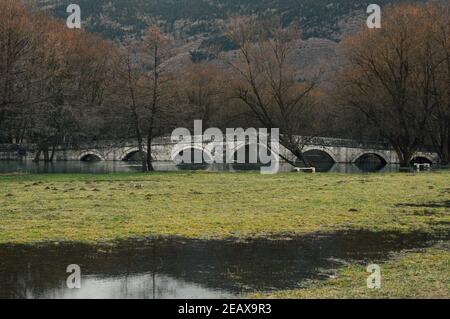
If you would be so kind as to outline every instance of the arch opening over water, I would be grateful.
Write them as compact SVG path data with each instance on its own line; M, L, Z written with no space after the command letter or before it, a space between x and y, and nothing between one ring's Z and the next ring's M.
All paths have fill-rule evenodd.
M428 164L432 165L434 163L431 160L424 156L415 156L410 162L411 165L418 164Z
M192 147L188 148L182 150L175 156L174 161L179 169L184 169L191 170L202 169L206 168L208 164L206 160L210 161L212 160L211 156L202 149ZM187 152L190 152L190 158L191 162L185 163L184 159L185 157L189 158ZM198 157L202 159L202 163L195 163L195 158Z
M83 155L80 157L80 161L85 162L97 162L102 161L102 159L99 155L91 153Z
M314 167L315 167L318 172L326 172L332 169L335 164L336 164L334 160L331 156L331 155L326 152L322 150L309 150L303 153L303 154L306 160Z
M135 150L126 154L122 159L122 161L131 162L139 162L143 160L143 159L139 151L140 150ZM144 160L148 156L146 152L144 152L143 157L144 155Z
M379 171L386 167L387 163L387 162L384 158L377 154L373 153L367 153L362 155L355 161L355 165L361 170L365 172L374 172Z
M261 147L267 156L271 156L272 152L262 145L256 144L246 144L238 148L233 154L232 158L233 162L232 167L237 170L259 170L263 167L270 167L271 163L264 164L261 160L259 151L260 152ZM238 161L239 152L244 152L245 157L244 161ZM255 161L255 155L251 156L250 152L254 152L256 149L256 164Z

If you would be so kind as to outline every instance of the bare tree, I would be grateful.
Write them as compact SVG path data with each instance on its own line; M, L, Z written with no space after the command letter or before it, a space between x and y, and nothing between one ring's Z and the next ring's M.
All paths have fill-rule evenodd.
M204 127L209 127L212 123L215 117L219 107L219 104L223 104L226 98L224 94L224 83L221 72L216 65L208 63L193 63L182 69L181 78L178 82L178 89L183 99L189 107L189 110L184 110L188 113L195 114L201 118L203 123Z
M127 108L127 112L130 116L131 123L137 140L139 155L142 162L142 169L144 172L148 170L147 165L147 155L144 151L144 141L141 120L141 114L142 103L140 81L143 75L136 48L136 46L131 43L127 43L129 44L116 53L114 65L116 80L112 88L112 92L111 93L114 99L118 100L122 107Z
M229 61L235 76L233 85L235 96L245 104L262 124L268 128L280 128L280 143L305 165L309 165L303 155L302 149L309 138L299 135L307 130L310 124L310 115L314 105L313 93L317 86L318 82L316 77L310 80L302 79L292 61L293 56L300 40L300 33L295 25L283 28L279 19L260 21L253 17L241 17L232 19L227 30L227 36L239 46L239 55L237 61Z
M391 143L397 154L401 165L407 166L415 152L424 142L426 135L426 128L435 106L430 90L432 83L432 75L435 71L436 66L432 62L433 50L425 40L427 36L422 8L418 6L405 5L392 8L385 14L383 21L383 29L367 29L354 36L347 38L344 43L348 64L339 75L337 88L344 104L349 106L361 114L368 124L377 129L382 137Z
M441 4L433 3L428 5L424 11L427 19L426 21L427 37L423 40L428 42L428 46L431 48L432 52L433 73L431 75L431 94L434 100L436 106L430 124L430 137L432 142L436 147L440 156L441 164L446 165L450 164L450 6L447 4Z
M140 156L142 160L142 171L153 171L153 165L152 146L154 138L162 134L170 116L172 88L168 85L173 79L171 72L172 43L169 37L165 35L156 27L152 26L147 31L142 40L129 42L116 56L115 61L116 82L112 87L112 96L126 107L134 135L136 137ZM146 147L147 153L143 152Z
M38 161L42 151L45 161L53 161L56 147L70 142L74 143L87 134L91 134L91 138L95 137L96 127L100 125L102 121L94 115L100 108L104 100L104 92L108 84L110 73L110 64L108 54L111 50L111 46L101 39L78 30L69 30L61 23L43 16L36 25L34 29L43 30L37 34L39 44L34 51L34 60L39 62L34 64L31 72L37 80L39 92L35 93L39 101L30 112L33 116L33 124L31 128L30 137L38 146L38 151L34 160ZM86 119L90 119L91 129L87 124Z
M150 26L141 42L143 64L144 70L147 71L143 78L143 86L145 90L143 93L147 102L144 105L143 113L144 125L146 133L147 155L147 169L151 172L153 169L152 146L154 138L161 133L168 115L170 106L170 91L169 83L174 80L171 71L172 67L170 59L173 57L173 50L172 41L169 36L163 34L159 28L155 26Z
M29 86L33 84L27 71L29 69L30 59L35 43L33 39L33 27L32 22L24 6L15 0L5 0L0 2L0 38L0 126L2 130L2 135L0 139L6 142L19 142L23 140L24 136L26 107L30 105Z

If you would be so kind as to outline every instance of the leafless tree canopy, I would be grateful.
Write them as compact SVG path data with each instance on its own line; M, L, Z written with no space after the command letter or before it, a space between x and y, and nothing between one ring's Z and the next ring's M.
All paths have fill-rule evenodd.
M341 95L342 103L360 114L367 124L377 129L380 135L391 143L397 152L402 165L408 165L413 155L431 136L435 139L441 136L448 139L448 91L449 87L448 76L449 36L448 7L437 8L433 6L414 6L406 5L393 8L384 16L382 29L365 30L355 36L346 39L344 44L349 63L338 79L338 91ZM443 133L435 131L435 126L439 126ZM448 149L444 158L444 162L448 161Z
M282 144L301 160L305 161L301 151L305 141L299 135L311 127L311 114L314 110L314 91L317 86L317 80L305 81L299 81L299 72L292 63L293 54L300 38L300 33L295 25L284 28L278 20L268 20L260 21L255 18L239 18L232 19L227 31L228 37L240 47L238 60L229 62L234 73L233 86L235 96L243 102L253 113L263 126L270 128L279 128L282 135L280 139Z
M216 59L199 62L180 60L180 40L162 32L156 25L151 25L143 36L120 43L113 43L84 31L68 29L63 23L47 16L37 9L22 5L19 0L1 0L0 5L0 138L0 143L32 143L38 146L37 160L52 161L57 147L75 147L85 142L135 140L141 157L143 170L152 170L151 146L156 137L170 134L175 127L192 125L194 119L202 119L204 127L251 127L280 128L280 141L298 160L308 164L302 153L304 144L313 136L341 137L343 133L357 139L362 128L374 138L389 142L397 152L402 164L407 165L416 151L425 145L432 144L440 155L443 164L450 162L450 36L449 5L436 2L426 5L403 5L384 9L382 29L364 29L358 34L346 38L341 44L346 60L333 83L325 83L319 71L316 76L307 75L294 61L302 58L300 48L302 35L297 25L283 25L278 18L235 17L229 20L224 31L226 36L238 49L228 54L214 52Z

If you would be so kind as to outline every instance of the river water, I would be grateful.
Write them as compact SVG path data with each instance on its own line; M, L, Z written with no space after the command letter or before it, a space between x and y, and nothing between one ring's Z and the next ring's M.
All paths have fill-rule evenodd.
M31 161L0 161L0 173L95 173L93 174L102 173L137 172L141 172L141 166L139 162L109 161L64 161L49 163L35 163ZM191 166L192 165L178 166L171 162L167 162L161 161L159 162L154 162L154 168L158 171L174 171L195 169L214 172L227 171L233 172L240 171L259 171L260 165L242 164L237 165L229 164L219 164ZM354 173L373 172L391 172L398 171L399 165L387 165L380 167L374 167L370 165L363 166L354 164L340 164L326 163L322 165L318 165L318 172ZM287 172L292 171L292 166L283 162L280 166L280 172Z

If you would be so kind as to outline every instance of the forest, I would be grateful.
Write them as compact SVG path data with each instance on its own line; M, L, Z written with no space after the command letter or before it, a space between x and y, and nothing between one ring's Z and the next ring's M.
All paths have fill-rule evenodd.
M433 147L440 155L442 164L449 164L450 132L450 37L449 6L438 2L423 4L401 4L385 8L382 29L362 29L355 34L344 36L339 45L344 60L332 75L325 78L318 67L317 74L306 76L292 58L302 38L306 36L300 24L281 15L250 15L242 13L224 18L223 37L230 45L231 55L210 47L208 52L213 58L191 59L181 64L178 60L181 48L177 37L160 25L149 22L142 33L119 41L83 30L68 29L63 21L52 17L38 7L28 6L17 0L2 0L0 6L0 144L36 144L39 150L34 160L52 161L56 147L75 147L83 143L104 140L117 141L135 139L143 157L145 147L150 150L153 140L159 136L168 135L176 127L189 127L195 118L203 120L204 127L255 127L280 128L282 145L302 160L302 145L307 142L297 137L329 136L388 142L395 150L403 166L408 165L414 153L422 147ZM151 152L143 161L143 170L152 170ZM242 7L251 8L252 1L241 1ZM282 0L279 6L290 3Z

